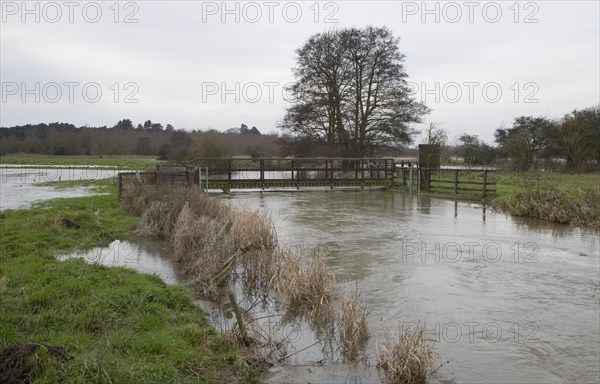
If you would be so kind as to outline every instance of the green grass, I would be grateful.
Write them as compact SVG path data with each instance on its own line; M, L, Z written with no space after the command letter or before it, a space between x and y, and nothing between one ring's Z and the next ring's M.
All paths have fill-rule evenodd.
M74 166L83 165L87 166L92 165L97 165L122 169L132 169L137 170L152 167L164 163L152 157L136 156L106 156L102 157L94 156L56 156L34 155L6 155L0 157L0 164L38 165L55 165Z
M510 172L503 172L496 175L498 185L496 196L491 202L493 207L518 217L526 217L560 223L600 229L600 174L596 173L529 172L524 173Z
M241 359L241 352L208 324L204 314L193 304L191 292L182 285L167 286L158 277L141 274L125 268L109 268L75 259L60 262L53 257L58 253L96 246L108 245L112 240L128 238L140 218L124 214L115 203L116 185L102 180L99 185L111 195L51 200L37 205L34 210L0 211L0 348L33 342L65 347L70 359L64 360L45 356L40 374L35 383L133 382L138 383L217 383L235 380L254 381L254 373ZM63 218L76 223L81 227L65 228Z
M552 172L498 172L495 176L497 183L497 197L509 196L525 190L537 190L541 191L554 189L560 187L575 193L579 190L595 189L600 191L600 174L596 173L574 173Z

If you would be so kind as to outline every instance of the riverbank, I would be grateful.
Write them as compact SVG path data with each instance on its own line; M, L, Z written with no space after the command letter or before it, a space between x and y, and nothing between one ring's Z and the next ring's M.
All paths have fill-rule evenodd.
M593 173L581 174L576 174L553 172L539 172L517 173L497 173L497 193L491 201L492 207L516 217L524 217L571 225L600 229L600 174Z
M36 383L65 382L199 382L256 382L255 371L244 362L243 351L210 326L201 310L194 305L189 289L180 285L168 286L155 276L141 274L125 268L108 268L78 260L56 261L55 255L77 249L107 245L113 240L129 238L140 218L123 213L115 203L117 184L104 181L102 188L110 194L90 197L58 199L39 204L32 210L1 211L0 251L0 348L36 343L64 348L65 355L57 357L50 353L39 353L50 349L41 347L33 356L35 361L29 373L37 377Z

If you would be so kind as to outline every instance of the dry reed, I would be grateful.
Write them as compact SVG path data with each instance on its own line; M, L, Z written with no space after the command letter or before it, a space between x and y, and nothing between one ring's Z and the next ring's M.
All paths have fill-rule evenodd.
M421 384L426 383L427 377L431 373L435 360L432 343L425 338L424 330L424 326L418 326L413 330L405 329L401 323L399 327L399 332L396 338L393 334L384 328L384 332L386 339L386 344L376 346L378 363L378 367L383 374L382 380L387 384Z
M339 343L344 361L351 362L357 361L367 342L370 336L367 323L367 306L361 301L360 292L357 285L354 292L350 293L349 289L346 289L343 297L341 311L337 316L337 323Z
M223 238L229 235L222 232L223 225L212 218L195 214L187 203L181 210L170 239L175 260L180 263L184 272L193 278L190 282L203 297L215 300L218 295L217 282L215 278L220 271L228 255L234 251L232 247L225 248L231 242Z
M317 251L309 259L304 262L300 262L289 252L282 252L278 259L279 269L277 277L277 290L282 293L285 297L290 310L299 310L304 312L312 318L322 317L331 314L332 306L333 289L335 281L335 273L327 264L323 255Z

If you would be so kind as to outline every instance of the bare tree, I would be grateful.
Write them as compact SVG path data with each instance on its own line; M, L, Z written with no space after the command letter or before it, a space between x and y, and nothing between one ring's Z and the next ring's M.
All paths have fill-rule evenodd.
M297 52L297 66L294 71L296 79L289 90L294 100L280 126L288 134L307 137L338 148L341 155L351 157L361 157L372 153L381 145L396 145L410 142L415 131L410 128L411 123L420 122L423 115L430 111L425 105L411 98L403 65L404 56L398 49L398 40L387 27L361 29L352 28L313 35Z
M427 151L425 160L426 164L434 164L436 167L440 165L440 161L445 150L448 139L448 134L446 130L438 126L442 123L430 122L429 126L426 129L423 134L423 140L426 145L427 143Z

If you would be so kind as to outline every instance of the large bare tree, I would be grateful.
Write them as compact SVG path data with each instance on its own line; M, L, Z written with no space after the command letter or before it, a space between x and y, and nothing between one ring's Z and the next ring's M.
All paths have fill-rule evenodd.
M379 147L409 143L415 131L410 128L411 123L421 122L421 117L430 111L426 106L412 98L406 80L407 75L403 67L404 55L399 51L398 40L388 28L367 27L363 29L352 28L321 33L312 36L297 52L297 65L294 70L295 80L289 89L293 101L280 126L288 134L307 137L336 147L338 154L347 157L361 157L371 154Z

